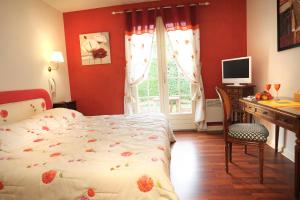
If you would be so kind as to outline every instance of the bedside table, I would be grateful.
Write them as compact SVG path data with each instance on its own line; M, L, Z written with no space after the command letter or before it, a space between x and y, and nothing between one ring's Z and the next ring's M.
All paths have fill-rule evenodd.
M75 110L77 109L76 102L77 101L70 101L68 102L57 102L53 104L53 108L66 108Z

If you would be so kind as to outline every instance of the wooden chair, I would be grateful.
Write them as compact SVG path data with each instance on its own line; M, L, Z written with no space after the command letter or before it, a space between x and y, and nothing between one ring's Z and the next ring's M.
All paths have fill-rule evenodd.
M263 184L263 177L264 147L265 143L269 134L268 130L264 126L260 124L250 123L241 123L231 124L231 119L232 106L230 98L226 92L222 89L216 86L216 91L222 103L223 107L224 115L223 126L224 130L225 150L225 165L226 173L228 173L228 161L232 162L232 144L237 144L245 146L245 153L247 153L247 145L254 145L258 147L259 151L259 182Z

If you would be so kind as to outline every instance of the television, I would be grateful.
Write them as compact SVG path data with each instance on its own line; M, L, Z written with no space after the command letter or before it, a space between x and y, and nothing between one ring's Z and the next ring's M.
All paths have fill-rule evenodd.
M247 84L252 83L252 66L251 57L242 57L238 58L234 58L230 59L222 60L222 83L229 84L239 85L242 84Z

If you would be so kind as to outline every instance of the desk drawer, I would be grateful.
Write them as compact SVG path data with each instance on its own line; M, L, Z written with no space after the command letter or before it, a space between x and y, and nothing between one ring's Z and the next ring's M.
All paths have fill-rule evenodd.
M297 120L296 118L290 117L286 115L278 114L276 114L275 121L275 123L284 128L286 128L293 131L296 128Z
M275 118L275 113L271 111L259 108L256 108L255 110L255 114L259 115L263 117L268 118L271 120L274 120Z
M244 108L246 112L250 113L254 113L255 112L255 108L251 105L246 104Z

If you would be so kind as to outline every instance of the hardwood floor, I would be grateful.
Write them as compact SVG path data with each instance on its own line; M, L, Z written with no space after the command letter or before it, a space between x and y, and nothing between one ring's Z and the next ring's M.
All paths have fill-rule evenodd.
M264 178L264 184L259 184L258 175L258 150L254 147L248 147L248 155L244 154L242 146L233 145L233 163L229 163L229 170L230 174L226 174L225 170L224 155L224 145L223 134L217 133L175 132L177 142L173 144L172 149L171 172L171 178L176 192L181 200L274 200L293 200L293 194L294 188L293 184L294 168L294 163L283 156L279 153L276 157L273 149L266 145L265 149Z

